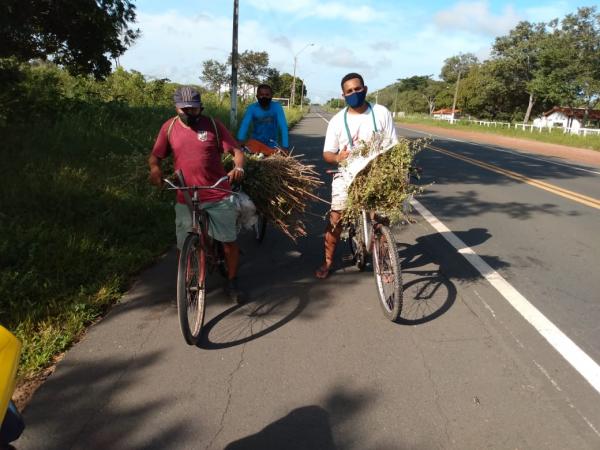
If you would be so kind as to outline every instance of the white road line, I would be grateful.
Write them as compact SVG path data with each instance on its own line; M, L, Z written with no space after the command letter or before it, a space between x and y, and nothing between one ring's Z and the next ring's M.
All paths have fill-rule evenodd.
M567 361L600 393L600 366L580 348L498 273L494 270L468 246L451 231L417 200L412 199L411 203L418 212L426 219L428 223L450 243L510 304L513 308L519 312L563 357Z
M321 118L327 123L329 123L329 120L328 120L323 116L319 113L316 114Z
M508 153L521 157L544 162L564 167L597 175L600 175L600 171L593 170L577 166L559 162L518 152L508 149L499 148L488 144L483 144L475 142L456 139L445 136L438 135L413 129L396 126L396 128L409 131L432 136L457 142L466 143L470 145L474 145L501 152Z

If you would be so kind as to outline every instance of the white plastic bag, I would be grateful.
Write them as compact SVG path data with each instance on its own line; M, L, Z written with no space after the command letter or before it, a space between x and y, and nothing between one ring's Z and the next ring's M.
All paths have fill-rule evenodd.
M236 203L236 207L238 211L238 226L243 228L250 229L256 224L258 218L255 205L247 194L241 191L235 195Z

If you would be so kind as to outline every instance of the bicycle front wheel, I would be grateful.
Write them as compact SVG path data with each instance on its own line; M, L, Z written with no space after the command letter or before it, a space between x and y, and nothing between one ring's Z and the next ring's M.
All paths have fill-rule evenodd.
M380 225L379 229L375 231L373 246L373 270L376 281L379 298L384 313L387 318L392 321L396 321L399 317L401 313L403 302L403 290L401 272L396 242L391 232L387 226Z
M366 247L364 243L364 234L363 229L362 222L358 221L349 227L349 232L348 243L351 254L355 265L360 271L364 271L366 264Z
M186 342L190 345L195 345L199 340L203 324L205 309L206 279L206 253L197 234L188 234L184 242L179 258L177 288L177 303L179 320L182 333Z

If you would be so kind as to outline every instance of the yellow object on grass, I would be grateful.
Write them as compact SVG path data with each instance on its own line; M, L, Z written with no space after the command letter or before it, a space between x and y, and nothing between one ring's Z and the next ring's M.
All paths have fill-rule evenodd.
M0 325L0 423L2 423L15 387L17 369L18 365L21 348L21 342L11 333L7 329Z

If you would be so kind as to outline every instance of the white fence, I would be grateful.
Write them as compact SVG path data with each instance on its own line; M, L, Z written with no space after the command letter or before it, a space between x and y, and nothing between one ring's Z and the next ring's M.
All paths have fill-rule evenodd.
M570 128L554 127L543 125L535 125L519 123L514 123L494 121L490 121L470 119L454 119L447 117L439 117L438 120L445 120L452 124L453 124L459 121L474 123L480 126L492 127L496 128L519 129L533 133L534 131L541 133L545 131L550 132L553 130L558 130L562 128L564 135L566 133L585 136L590 135L600 135L600 129L584 128Z
M581 135L585 136L595 134L600 134L600 129L580 128L576 129L572 128L564 128L564 133L568 132L572 134Z

